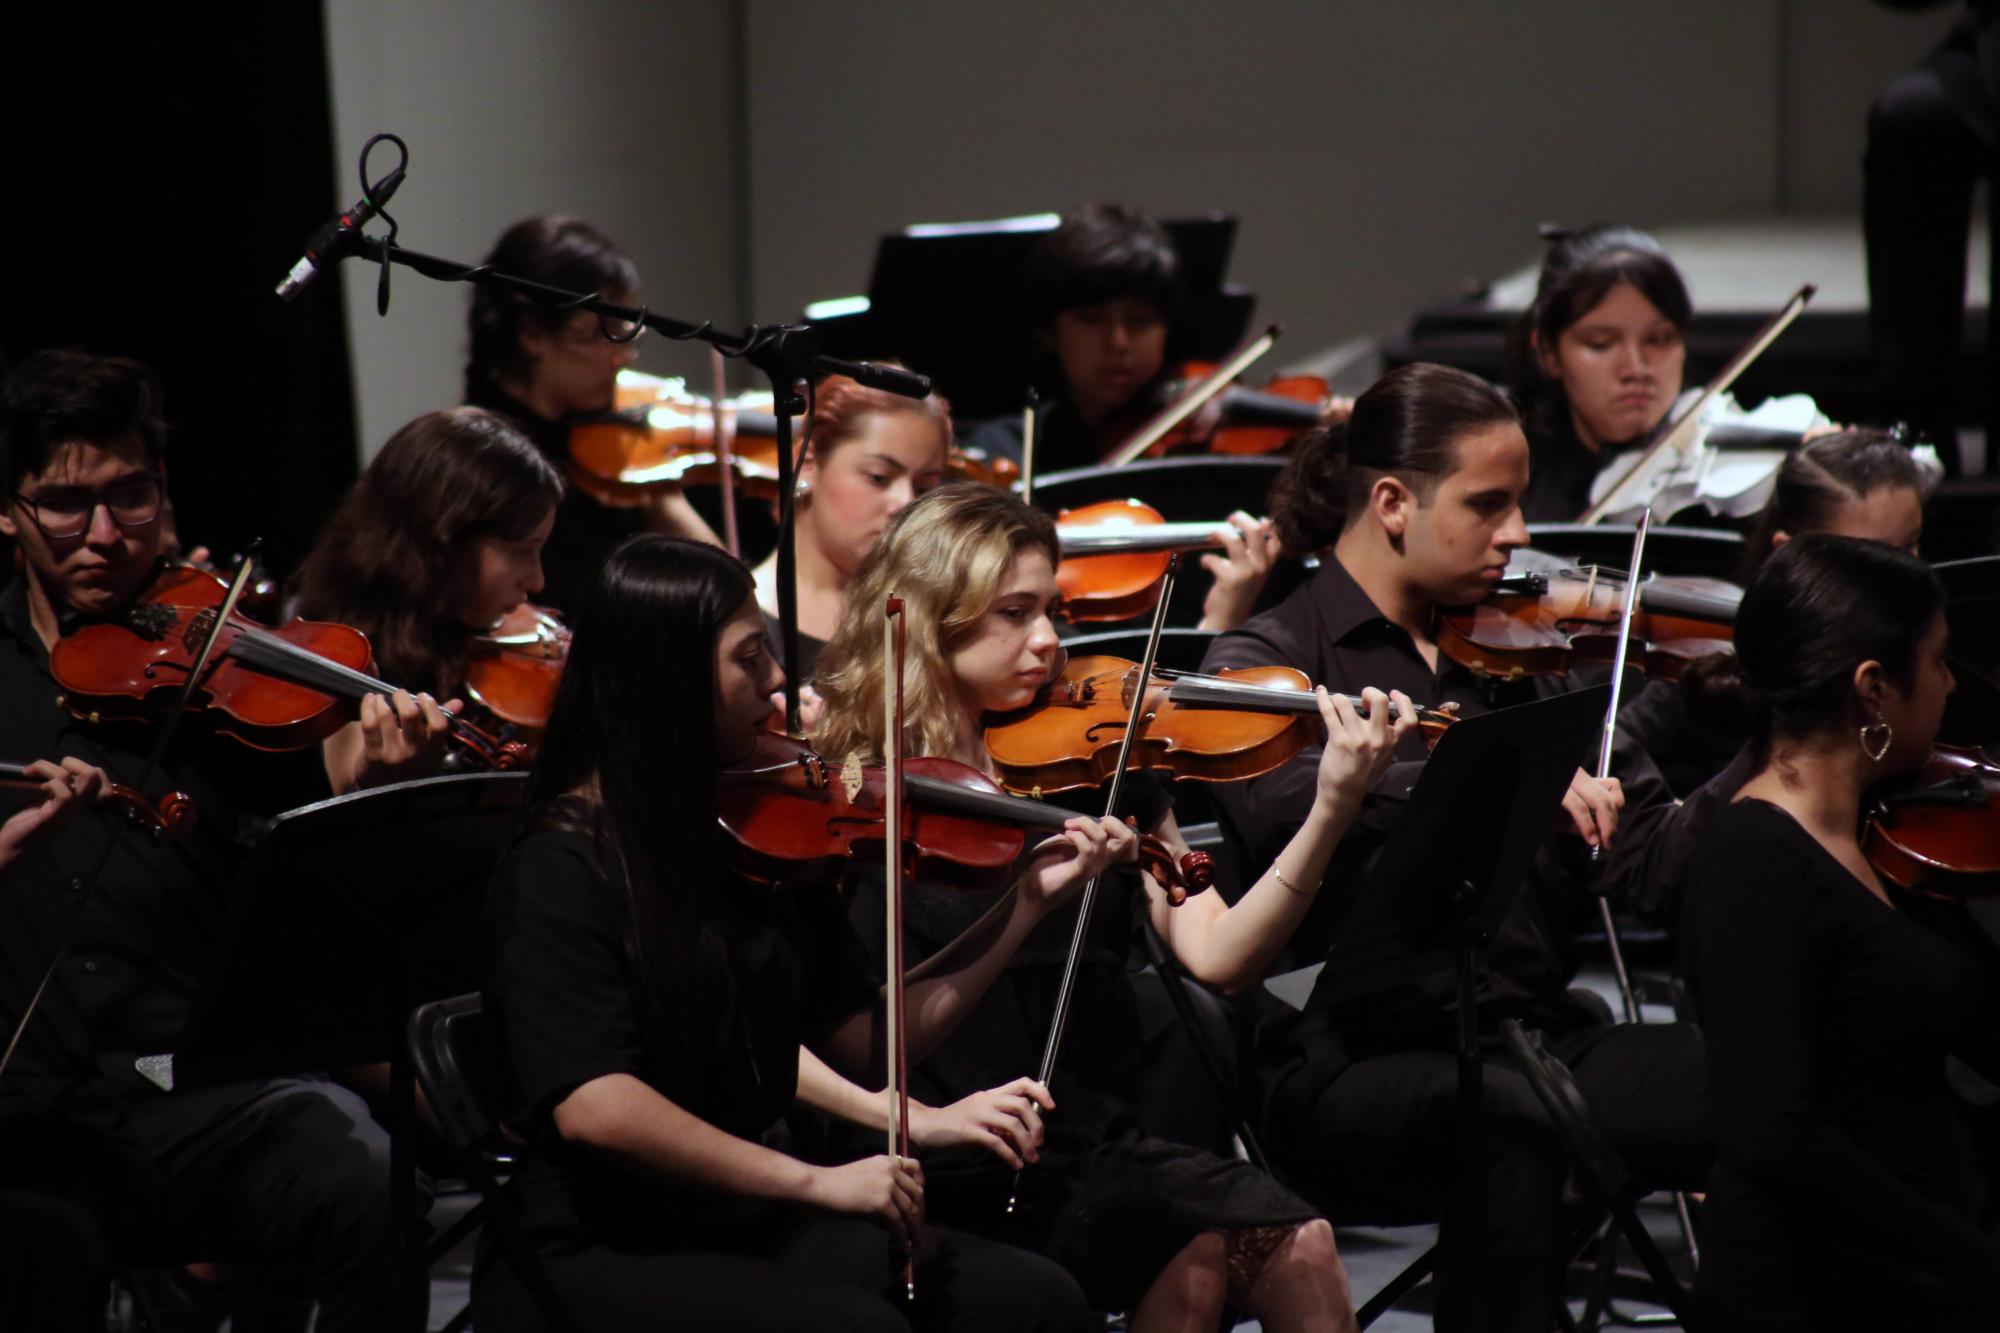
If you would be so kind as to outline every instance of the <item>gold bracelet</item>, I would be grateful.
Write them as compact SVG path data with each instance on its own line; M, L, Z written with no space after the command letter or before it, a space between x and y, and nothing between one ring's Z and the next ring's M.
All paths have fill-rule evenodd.
M1295 894L1305 896L1305 891L1301 889L1284 875L1275 860L1269 869L1270 875L1276 879L1283 887Z

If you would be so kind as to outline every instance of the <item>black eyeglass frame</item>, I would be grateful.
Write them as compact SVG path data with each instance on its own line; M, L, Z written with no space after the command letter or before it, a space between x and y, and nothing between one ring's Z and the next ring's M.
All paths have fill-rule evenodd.
M14 491L11 498L26 509L31 519L44 538L52 543L75 540L88 532L96 510L102 504L114 524L122 531L138 531L157 523L165 511L167 499L164 477L157 472L147 472L119 479L113 486L140 479L151 482L156 493L151 514L143 519L129 521L120 517L103 490L90 491L90 503L82 512L81 522L72 529L52 530L42 515L41 506L44 502Z

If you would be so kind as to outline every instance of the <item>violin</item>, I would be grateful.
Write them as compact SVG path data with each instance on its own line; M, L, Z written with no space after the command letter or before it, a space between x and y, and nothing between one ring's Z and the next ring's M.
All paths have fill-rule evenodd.
M1755 360L1801 315L1817 290L1809 284L1801 288L1698 393L1690 395L1631 460L1606 469L1593 486L1592 502L1578 521L1587 524L1631 519L1646 508L1667 515L1697 503L1730 517L1745 517L1761 508L1774 486L1776 471L1818 414L1810 399L1800 397L1807 415L1793 423L1779 408L1765 420L1779 435L1776 448L1769 442L1732 457L1721 449L1722 435L1709 445L1711 410Z
M218 731L258 750L299 750L327 738L350 718L352 704L369 694L390 695L395 688L371 675L372 651L365 636L349 626L296 619L269 629L233 613L217 634L215 651L197 688L189 694L188 709L205 713ZM55 643L49 669L63 692L58 704L91 723L147 719L175 704L208 634L216 627L228 586L211 574L185 566L168 566L118 619L87 625ZM500 742L463 719L447 714L454 752L485 767L504 769L518 765L525 752L518 744Z
M1905 890L1948 900L2000 896L2000 767L1975 748L1938 744L1919 771L1883 784L1871 795L1862 842L1862 851L1881 878Z
M779 486L776 419L769 392L744 394L719 401L689 392L683 379L657 377L625 369L618 373L615 406L610 412L580 419L570 427L567 472L572 482L599 502L616 507L639 506L656 489L720 484L724 467L717 436L718 423L730 440L728 466L735 489L755 499L776 500ZM1020 479L1020 467L1012 460L954 446L947 457L946 476L1004 488Z
M524 602L508 613L497 626L472 641L466 664L464 688L469 700L532 743L546 726L570 644L570 631L553 612Z
M1233 382L1210 399L1212 410L1182 422L1149 445L1141 457L1158 457L1185 452L1237 455L1269 455L1287 451L1302 434L1318 426L1333 392L1329 381L1315 375L1275 375L1256 388ZM1215 374L1219 367L1212 362L1188 362L1169 385L1169 392L1182 391Z
M1177 779L1217 782L1247 780L1274 770L1298 752L1313 736L1307 720L1319 717L1311 682L1293 667L1225 668L1213 676L1156 669L1150 682L1128 768L1164 772ZM1114 656L1073 657L1033 706L999 717L984 731L985 741L1004 785L1012 791L1039 793L1098 786L1111 776L1137 686L1138 664ZM1430 744L1456 717L1442 710L1418 709L1418 727ZM1366 703L1350 695L1349 701L1366 716Z
M1507 577L1487 600L1465 607L1440 609L1436 639L1443 653L1476 673L1512 679L1528 675L1563 675L1576 663L1610 663L1616 650L1627 580L1594 567L1579 569L1555 567ZM1640 581L1628 665L1667 680L1677 680L1688 661L1731 648L1740 588L1719 579L1687 576L1648 576Z
M760 734L748 767L723 772L718 791L719 818L738 850L740 869L761 883L794 884L821 880L851 860L884 851L884 769L856 764L834 771L805 742L773 733ZM913 758L903 761L907 810L901 831L913 873L964 889L995 889L1007 884L1027 845L1027 831L1061 832L1074 813L1005 792L983 773L947 758ZM1207 888L1213 881L1212 857L1197 851L1176 859L1159 838L1141 837L1141 865L1179 896Z
M99 808L106 808L122 816L157 842L174 840L192 828L198 818L198 808L192 796L177 791L168 793L156 803L132 787L113 783L108 785L100 799ZM0 761L0 790L37 791L44 785L44 779L36 775L27 764Z
M1056 522L1063 555L1056 574L1066 616L1073 623L1124 620L1147 613L1157 605L1166 571L1175 551L1222 548L1217 523L1168 523L1155 508L1131 499L1100 502L1061 512Z
M769 395L745 395L720 402L689 392L682 378L662 378L624 369L618 373L613 410L579 420L570 428L567 472L572 482L598 502L616 507L640 506L657 487L719 484L723 462L716 435L718 425L732 437L729 464L736 488L761 499L775 499L778 489L777 426Z

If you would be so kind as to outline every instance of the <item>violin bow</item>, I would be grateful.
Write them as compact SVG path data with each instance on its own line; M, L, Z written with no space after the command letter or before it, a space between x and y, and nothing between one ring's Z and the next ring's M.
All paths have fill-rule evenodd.
M898 1163L909 1156L903 912L904 869L902 826L905 803L904 742L904 666L906 654L904 601L894 593L887 595L884 611L884 689L885 901L885 956L888 974L885 996L887 1064L887 1149ZM903 1274L907 1299L914 1301L916 1236L912 1235L905 1257Z
M1269 352L1282 332L1280 324L1273 323L1233 354L1213 372L1152 418L1129 440L1112 453L1107 462L1112 465L1124 465L1136 460L1170 431L1187 419L1243 374L1248 367Z
M1167 611L1177 578L1179 555L1170 558L1142 661L1138 668L1137 683L1107 793L1105 818L1115 816L1122 785L1146 707ZM1071 1005L1080 962L1102 876L1092 876L1080 894L1077 917L1036 1079L1046 1087L1050 1084ZM1016 1170L1005 1211L1011 1215L1017 1206L1023 1169Z
M142 792L158 772L167 749L209 663L213 660L218 642L245 590L252 585L261 541L253 540L241 557L218 613L204 634L201 645L181 691L163 717L134 790ZM40 978L16 1022L4 1051L0 1051L0 1080L4 1076L60 962L68 950L84 916L92 904L97 883L133 824L120 820L92 869L78 881L75 904Z
M1611 692L1600 742L1597 776L1601 781L1609 777L1632 625L1639 601L1643 553L1652 515L1651 507L1645 508L1636 526L1616 650L1612 661ZM1640 1025L1645 1020L1629 975L1613 911L1606 896L1601 891L1595 895L1627 1024ZM1674 1192L1677 1219L1697 1264L1700 1258L1686 1193ZM1599 862L1602 846L1591 848L1591 862Z
M1030 386L1023 414L1023 427L1021 461L1021 498L1024 503L1032 504L1035 475L1035 451L1040 399L1035 389Z
M1615 650L1611 664L1610 695L1601 734L1596 776L1602 782L1610 777L1617 722L1633 624L1638 604L1643 554L1652 514L1650 507L1643 510L1636 526ZM1638 1008L1624 960L1608 900L1599 893L1598 902L1628 1022L1638 1022ZM1591 848L1590 860L1595 864L1602 856L1602 843Z
M1657 461L1663 457L1682 454L1700 427L1702 414L1718 395L1725 392L1799 316L1816 293L1816 285L1805 284L1768 320L1703 389L1691 403L1662 430L1627 473L1579 517L1579 524L1600 524L1608 514L1629 508L1641 486L1653 475Z
M710 356L712 383L711 413L712 417L712 433L719 470L720 501L725 543L729 553L741 559L740 537L735 502L735 481L733 473L733 444L735 413L725 409L726 378L724 357L720 348L710 345Z

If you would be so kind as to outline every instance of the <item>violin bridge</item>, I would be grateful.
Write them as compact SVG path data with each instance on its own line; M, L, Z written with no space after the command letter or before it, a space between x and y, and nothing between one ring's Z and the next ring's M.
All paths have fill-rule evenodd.
M857 800L865 784L862 768L858 755L850 755L842 764L840 777L847 800L851 803Z

